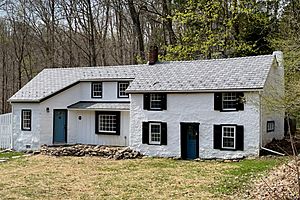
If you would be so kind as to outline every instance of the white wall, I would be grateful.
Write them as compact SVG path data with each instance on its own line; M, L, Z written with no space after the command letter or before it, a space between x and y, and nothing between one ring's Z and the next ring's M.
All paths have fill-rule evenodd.
M280 100L284 94L284 70L282 65L278 65L275 60L270 71L267 79L265 85L263 93L261 94L262 108L262 131L261 129L262 135L262 146L264 146L270 142L271 142L273 138L278 139L282 139L284 136L284 110L280 108ZM275 132L267 132L267 121L275 121Z
M120 135L111 135L95 134L95 111L70 111L69 116L70 120L69 121L70 129L69 133L76 136L75 140L77 143L90 144L110 145L123 146L128 146L129 134L129 111L121 111L120 122L121 122L120 127ZM81 116L81 120L78 119L79 116Z
M13 148L17 150L27 150L25 145L30 145L30 149L38 149L40 144L40 134L39 134L41 129L40 116L41 118L40 109L40 105L36 103L13 103L12 106L12 114L13 144ZM32 111L32 116L31 131L22 131L21 128L21 110L23 109L31 109Z
M141 152L153 156L181 156L180 141L180 122L199 122L199 157L204 158L232 158L253 155L258 155L259 151L259 129L260 131L259 113L258 106L251 102L256 99L256 104L259 100L258 92L244 93L246 100L251 99L252 101L246 102L244 111L230 112L222 112L214 110L214 93L167 94L167 110L163 111L149 111L143 110L143 94L131 94L131 112L130 114L131 122L130 143L132 147ZM244 126L244 151L223 151L213 149L213 124L235 124ZM167 145L163 145L159 146L142 144L142 121L167 121L168 134L167 132Z
M117 94L118 90L118 83L116 82L103 82L102 85L102 98L91 98L91 82L81 82L80 84L81 96L81 100L84 101L128 101L131 99L129 98L118 98Z
M91 98L91 82L82 82L46 100L40 103L12 103L13 116L14 148L18 150L26 150L25 145L30 144L33 149L38 149L39 146L43 144L53 144L53 109L67 109L68 106L79 101L129 101L129 98L117 98L117 82L103 82L103 98ZM73 128L75 116L77 115L75 111L68 111L68 128L67 143L80 143L77 140L78 133ZM32 109L32 131L21 131L21 109ZM117 145L123 145L124 141L120 139L106 139L109 137L116 137L114 136L108 136L103 138L99 137L97 139L90 137L91 141L86 140L86 143L95 144L102 139L107 138L102 142L108 144L110 143ZM128 118L130 114L122 114L122 118L129 123L129 119L126 119L126 115ZM123 136L128 135L129 129L126 129L126 125L123 125L126 130L123 134ZM46 112L47 107L49 108L50 112ZM91 127L92 132L91 135L95 134ZM93 124L96 119L92 119Z

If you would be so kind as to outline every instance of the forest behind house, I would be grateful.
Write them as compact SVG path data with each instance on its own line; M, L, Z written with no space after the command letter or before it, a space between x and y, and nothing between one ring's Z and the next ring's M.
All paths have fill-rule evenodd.
M45 68L81 67L115 65L146 63L148 50L152 46L159 47L160 60L185 60L223 58L270 54L275 50L280 50L284 52L285 59L286 89L288 94L298 95L300 59L300 0L149 0L0 0L0 113L10 112L11 108L7 100L38 73ZM294 96L290 99L300 99Z

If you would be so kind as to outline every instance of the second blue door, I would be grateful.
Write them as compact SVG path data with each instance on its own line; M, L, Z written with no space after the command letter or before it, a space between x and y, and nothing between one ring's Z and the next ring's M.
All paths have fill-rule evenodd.
M193 159L198 158L199 154L199 124L197 123L181 123L181 150L182 158L185 159Z

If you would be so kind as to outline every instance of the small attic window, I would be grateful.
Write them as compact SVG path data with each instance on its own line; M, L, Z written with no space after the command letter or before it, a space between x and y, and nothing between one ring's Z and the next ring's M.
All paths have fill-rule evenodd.
M125 92L129 85L129 82L118 82L118 98L127 98L130 96Z
M92 82L91 87L91 97L94 98L102 98L102 82Z

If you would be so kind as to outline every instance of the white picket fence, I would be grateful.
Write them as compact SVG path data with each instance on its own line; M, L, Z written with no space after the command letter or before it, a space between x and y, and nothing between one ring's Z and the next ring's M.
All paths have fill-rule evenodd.
M8 114L4 114L0 115L0 149L3 149L12 148L12 113L6 113Z

